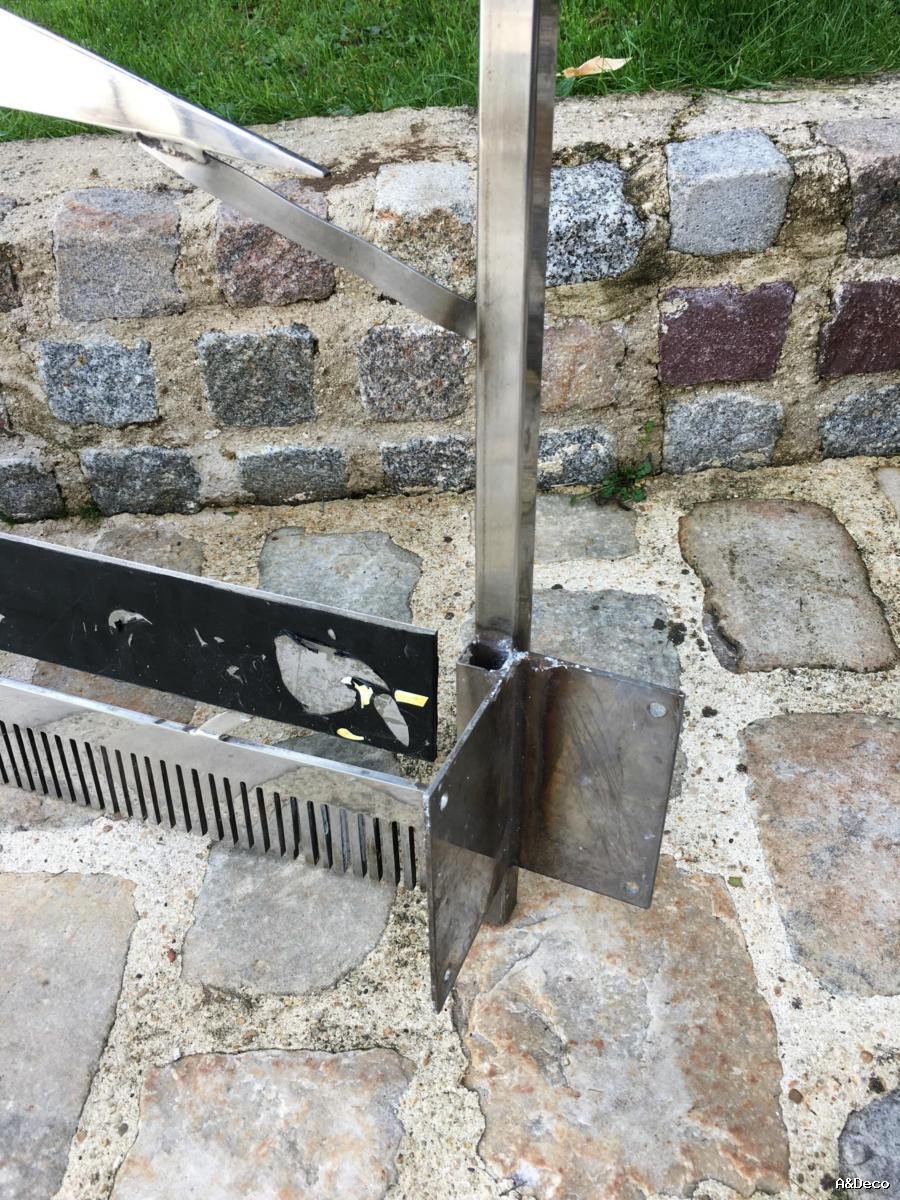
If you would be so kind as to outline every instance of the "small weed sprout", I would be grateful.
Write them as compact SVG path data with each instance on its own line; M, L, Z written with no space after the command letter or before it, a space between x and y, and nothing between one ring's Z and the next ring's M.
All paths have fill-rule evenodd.
M98 506L92 501L87 501L76 508L74 515L90 524L95 524L102 521L104 515Z
M614 502L625 508L632 504L642 502L646 497L646 489L642 481L653 473L653 462L648 452L643 459L636 463L622 465L602 477L597 487L582 495L571 497L571 503L578 503L592 498L596 504L602 504ZM646 449L655 426L653 420L648 420L642 427L639 443L642 449Z

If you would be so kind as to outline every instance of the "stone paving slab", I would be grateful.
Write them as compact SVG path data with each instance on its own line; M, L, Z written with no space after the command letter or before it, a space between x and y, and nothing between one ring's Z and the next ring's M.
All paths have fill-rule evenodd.
M549 494L538 497L537 506L535 544L535 559L537 563L564 561L581 558L617 558L626 557L637 552L638 544L635 535L636 514L616 505L600 505L584 500L574 504L570 496Z
M574 593L550 589L534 593L533 650L675 689L679 686L680 672L678 653L665 604L659 597L614 591L590 593Z
M700 504L680 520L680 543L684 558L704 581L706 625L711 645L722 665L737 673L796 667L831 667L863 671L885 670L897 661L897 649L880 606L871 591L867 574L855 542L831 512L818 505L788 500L734 500Z
M0 1195L6 1200L48 1200L62 1182L70 1145L115 1013L129 941L136 919L130 882L107 875L0 874L0 962L4 963L0 985Z
M187 982L255 995L299 995L329 987L366 959L384 933L395 895L393 888L292 860L275 859L213 847L196 907L195 922L186 937L183 956L183 977ZM323 733L302 734L281 740L279 746L389 774L404 774L397 757L385 749L354 743Z
M197 539L187 537L166 525L145 527L129 524L115 524L103 530L92 548L95 553L193 575L202 575L204 565L204 547Z
M888 1184L891 1189L900 1188L900 1089L873 1100L861 1110L851 1114L840 1136L840 1169L843 1176L874 1183Z
M393 889L319 867L308 867L292 859L280 860L213 847L196 909L195 921L185 940L183 970L187 982L258 994L301 994L330 986L364 959L384 932L394 896Z
M162 1196L219 1200L381 1200L395 1179L395 1160L403 1131L396 1111L409 1082L410 1064L392 1050L376 1049L338 1054L307 1052L256 1051L237 1055L213 1054L195 1055L150 1072L143 1091L139 1135L118 1176L112 1194L115 1200L161 1200Z
M259 582L263 589L315 603L402 621L411 620L410 598L420 576L420 559L398 545L384 532L367 532L356 534L313 534L289 527L269 533L259 559Z
M760 836L773 878L777 901L793 954L831 990L867 995L900 993L900 957L887 951L900 945L900 891L897 880L896 846L900 845L900 720L869 715L809 713L779 716L752 724L743 732L750 791L758 809Z
M72 803L62 803L56 797L46 798L21 791L13 787L0 786L0 835L35 828L64 828L87 824L97 819L97 812Z
M635 1200L654 1192L687 1197L701 1180L713 1177L742 1194L775 1191L787 1184L788 1148L778 1100L780 1072L774 1023L761 997L728 893L721 880L681 872L664 859L652 908L645 912L522 872L519 903L510 928L483 930L460 978L458 1022L468 1058L466 1083L477 1090L487 1125L480 1152L494 1169L544 1200Z

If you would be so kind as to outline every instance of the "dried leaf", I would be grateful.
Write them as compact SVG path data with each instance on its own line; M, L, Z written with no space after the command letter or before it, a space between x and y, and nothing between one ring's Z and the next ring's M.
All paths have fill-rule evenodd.
M606 72L619 70L629 62L631 58L608 58L601 56L597 56L588 60L577 67L569 67L560 72L562 78L573 78L594 75Z

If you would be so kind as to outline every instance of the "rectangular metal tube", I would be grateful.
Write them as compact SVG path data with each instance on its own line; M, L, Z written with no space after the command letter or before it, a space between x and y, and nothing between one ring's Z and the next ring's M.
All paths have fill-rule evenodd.
M480 26L478 221L477 232L476 555L475 642L482 650L482 666L497 666L510 651L530 648L547 238L558 22L558 0L482 0ZM497 924L508 920L516 904L517 872L511 868L497 892L488 919Z
M548 216L558 16L557 0L482 0L480 42L477 272L478 288L476 486L476 641L502 654L509 648L528 650L531 624L533 555Z

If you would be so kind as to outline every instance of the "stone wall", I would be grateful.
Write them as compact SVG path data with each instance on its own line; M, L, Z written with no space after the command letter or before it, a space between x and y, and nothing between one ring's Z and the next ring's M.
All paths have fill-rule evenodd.
M129 141L115 136L0 145L0 513L13 520L47 517L93 505L104 513L192 511L201 505L266 504L382 492L468 489L473 481L473 349L356 280L181 183ZM561 101L557 109L552 194L540 483L544 487L595 482L615 464L652 455L655 465L677 473L900 451L900 80L884 79L860 85L724 97L630 96ZM322 183L270 180L332 221L368 237L469 296L474 294L474 115L466 110L436 109L287 123L269 134L333 168Z

